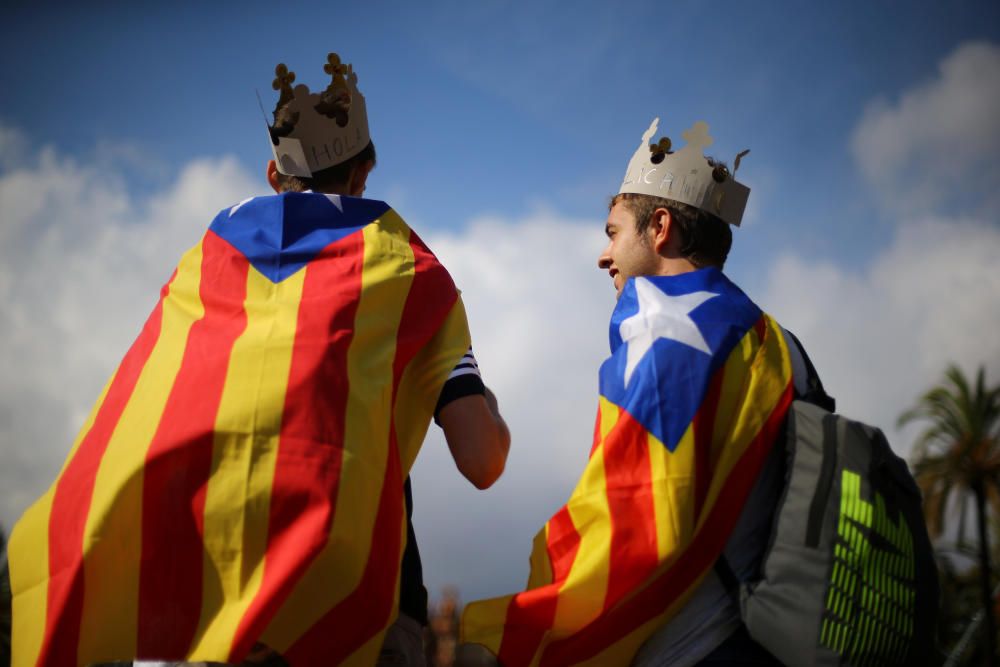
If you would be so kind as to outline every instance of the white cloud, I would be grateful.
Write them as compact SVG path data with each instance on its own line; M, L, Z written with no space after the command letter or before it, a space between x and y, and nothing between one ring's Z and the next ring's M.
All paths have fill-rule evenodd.
M995 215L1000 212L1000 162L996 159L1000 149L1000 46L982 41L963 44L941 62L937 77L903 93L896 104L881 98L871 104L853 133L852 150L865 176L876 190L881 201L894 212L913 213L928 209L942 213L949 209L961 212Z

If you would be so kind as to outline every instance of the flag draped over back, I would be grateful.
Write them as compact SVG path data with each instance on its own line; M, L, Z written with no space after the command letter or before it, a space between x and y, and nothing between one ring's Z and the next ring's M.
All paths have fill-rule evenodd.
M54 485L19 521L8 545L13 589L13 664L73 665L132 658L238 661L258 640L281 652L292 665L373 663L396 610L399 566L405 538L403 483L425 435L441 386L470 343L463 306L449 274L393 210L378 201L309 193L253 198L220 213L199 243L184 255L149 319L98 400Z
M717 269L705 269L676 276L629 279L611 319L611 355L601 367L599 407L590 459L568 503L550 519L534 540L527 591L470 604L463 616L463 640L484 644L506 665L628 665L643 641L677 612L719 557L775 438L792 397L790 361L779 327Z

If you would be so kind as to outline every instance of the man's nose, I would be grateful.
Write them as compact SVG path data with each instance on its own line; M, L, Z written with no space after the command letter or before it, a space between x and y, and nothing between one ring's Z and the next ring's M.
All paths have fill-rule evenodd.
M611 267L612 261L609 251L610 249L610 243L609 246L604 249L599 256L598 260L598 264L599 268L603 269L607 269Z

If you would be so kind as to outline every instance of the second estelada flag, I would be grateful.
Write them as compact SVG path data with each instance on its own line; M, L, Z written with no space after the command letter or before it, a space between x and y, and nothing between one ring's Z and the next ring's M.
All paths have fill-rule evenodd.
M281 652L291 665L374 663L386 628L396 616L397 579L405 532L403 482L422 442L441 386L470 343L464 308L449 274L399 216L383 202L307 192L250 199L219 214L201 241L183 257L144 328L98 400L56 482L16 525L8 547L13 591L13 664L74 665L136 658L238 662L257 640Z
M601 366L599 408L590 460L568 503L547 522L534 541L528 585L525 592L470 604L463 617L463 640L483 644L507 667L526 665L628 665L642 643L676 613L719 557L778 432L792 396L790 361L779 327L717 269L704 269L676 276L629 279L611 319L611 357Z

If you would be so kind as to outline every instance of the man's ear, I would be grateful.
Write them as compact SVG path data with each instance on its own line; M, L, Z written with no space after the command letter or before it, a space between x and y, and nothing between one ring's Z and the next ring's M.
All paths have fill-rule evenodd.
M667 248L671 239L672 225L672 217L669 210L661 207L656 209L652 215L648 229L652 246L657 253L662 256L668 256Z
M266 168L266 177L267 181L274 191L279 194L281 193L281 188L278 179L278 172L276 167L276 163L273 159L268 161Z
M356 166L352 171L349 192L351 196L360 197L365 192L367 177L374 167L375 163L369 160Z

